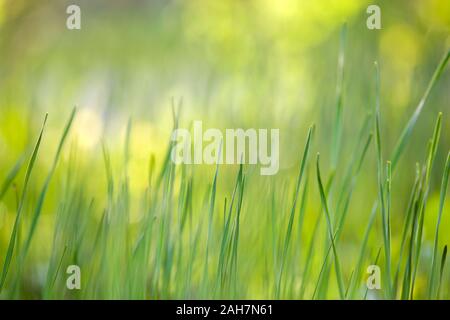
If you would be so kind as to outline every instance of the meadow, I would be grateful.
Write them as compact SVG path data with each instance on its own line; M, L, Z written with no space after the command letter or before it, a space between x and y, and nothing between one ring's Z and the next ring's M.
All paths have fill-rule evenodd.
M447 252L450 241L449 189L450 159L450 67L450 5L443 1L379 1L383 18L380 31L366 28L368 1L287 1L276 4L265 1L182 2L146 1L132 6L124 1L76 2L81 6L82 29L69 31L65 26L67 1L33 4L0 0L0 299L450 299L450 269ZM204 129L279 129L279 168L273 175L262 175L263 164L202 163L176 164L171 160L172 132L180 128L192 130L200 120ZM67 287L72 265L80 268L80 289Z

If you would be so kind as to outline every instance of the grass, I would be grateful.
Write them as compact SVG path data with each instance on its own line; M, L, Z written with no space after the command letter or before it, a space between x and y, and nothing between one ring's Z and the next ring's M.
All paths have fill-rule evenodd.
M47 115L46 114L43 125L32 153L30 158L26 172L25 177L24 183L20 199L18 203L15 221L9 242L8 247L4 261L3 267L0 280L0 291L3 289L9 269L13 255L20 223L21 223L21 219L22 211L28 189L27 189L30 179L30 177L34 167L38 153L42 139L42 136L47 119ZM11 177L7 177L7 179L4 185L8 185L8 180ZM14 172L15 168L11 171Z
M293 203L290 211L288 224L285 238L282 251L281 261L276 290L276 297L279 298L280 296L282 277L287 257L289 245L292 237L292 232L297 203L300 191L300 186L305 172L306 164L308 158L314 126L311 126L308 131L306 143L304 150L299 173L295 189ZM307 191L306 184L304 188L304 193ZM306 198L302 197L302 202L303 204Z
M76 146L68 147L72 125L76 119L76 108L72 111L64 127L48 171L44 174L33 169L42 156L40 149L47 120L47 114L29 157L20 194L16 201L15 218L5 252L1 252L3 266L0 281L0 298L32 298L166 299L173 298L200 299L204 298L351 299L382 298L386 299L449 298L448 270L446 266L447 248L440 240L450 169L450 152L439 149L444 114L439 113L422 162L416 165L415 178L403 212L397 212L402 198L394 197L399 178L395 174L406 148L413 138L413 131L431 93L448 63L450 52L446 52L437 67L417 107L407 123L388 158L383 131L390 123L383 122L380 86L381 81L379 65L375 65L375 109L362 120L359 128L353 123L350 129L358 136L350 158L342 157L342 143L345 139L343 98L346 31L344 26L341 36L341 47L338 60L337 99L329 158L324 151L314 159L309 156L314 149L324 148L312 138L325 127L320 123L309 128L299 160L297 179L272 177L262 181L249 166L227 168L217 165L206 184L198 169L185 165L176 166L170 161L171 141L167 145L167 150L160 163L156 164L155 156L149 156L148 167L140 170L148 181L145 190L137 196L131 191L130 178L131 147L134 127L131 119L127 125L124 145L119 164L104 140L102 146L104 186L101 191L92 195L86 185L94 178L89 165L84 173L75 171L79 162ZM358 187L365 189L367 180L358 179L365 171L376 173L377 200L364 204L369 210L363 213L364 231L361 238L348 240L350 208ZM424 232L433 184L433 170L437 170L441 179L433 242L428 240ZM0 189L0 200L14 194L26 157L22 155L4 176ZM43 217L49 211L54 222L49 253L45 258L35 255ZM371 264L380 264L383 277L382 289L371 292L365 286L366 267ZM66 267L74 264L79 265L82 273L82 289L71 291L65 287ZM173 129L179 128L181 103L176 107L173 101ZM444 168L434 168L438 152L448 153ZM424 263L425 247L431 247L431 262ZM367 165L373 151L376 162L376 170ZM45 276L38 276L35 268L44 265ZM32 200L29 195L30 183L36 191ZM357 249L346 251L351 241ZM140 214L139 220L131 219L136 212ZM231 174L234 179L233 185L227 183ZM296 139L291 148L299 147ZM42 183L37 175L46 177ZM59 198L48 196L56 192Z
M436 224L436 228L434 240L433 245L433 251L431 267L431 271L429 287L429 293L428 291L429 298L439 298L439 289L441 284L442 278L443 269L445 265L446 256L447 250L447 245L444 247L441 262L439 277L439 281L435 278L437 263L437 258L439 247L439 231L440 229L443 210L448 184L450 169L450 152L448 153L446 162L444 172L442 179L440 194L439 208L438 217Z

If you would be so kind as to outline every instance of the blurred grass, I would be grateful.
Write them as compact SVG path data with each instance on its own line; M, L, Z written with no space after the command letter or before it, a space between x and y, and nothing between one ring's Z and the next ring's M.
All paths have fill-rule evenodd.
M1 298L360 298L450 298L449 269L445 264L444 246L450 242L447 188L450 142L448 61L450 6L446 1L380 1L383 29L376 31L366 29L366 1L142 1L132 4L126 1L69 1L82 7L82 30L69 32L65 27L67 1L0 1L0 7L0 262L3 269ZM202 119L205 127L230 128L280 128L280 172L275 176L261 176L254 166L174 166L168 159L170 133L174 126L188 127L196 119ZM382 268L382 290L365 292L366 267L376 261ZM72 291L65 289L66 268L73 263L82 267L82 290ZM26 181L26 168L45 113L49 114L32 175ZM373 61L378 61L379 81L374 81ZM310 155L320 152L320 170ZM439 113L440 138L433 126ZM315 123L313 140L307 129Z

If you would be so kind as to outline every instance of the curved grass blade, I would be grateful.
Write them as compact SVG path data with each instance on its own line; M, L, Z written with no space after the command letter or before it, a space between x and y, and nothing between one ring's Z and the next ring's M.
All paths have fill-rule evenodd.
M49 185L54 173L63 148L64 144L69 132L73 122L76 112L76 108L74 108L64 129L63 133L59 142L57 150L53 160L52 166L47 176L43 186L40 193L36 207L34 211L32 220L30 228L21 255L23 260L26 256L30 246L42 209Z
M40 146L42 139L43 132L48 118L48 114L46 114L43 123L42 127L30 159L28 165L26 172L25 177L24 183L18 208L17 209L16 217L10 239L8 247L3 266L3 268L0 280L0 292L2 291L6 278L12 258L16 242L17 233L21 219L22 210L27 193L29 180L35 164Z
M422 110L427 100L428 96L443 72L447 64L450 57L450 50L448 50L443 56L440 62L435 70L433 75L426 90L415 111L409 120L397 142L396 146L391 157L392 169L394 173L399 159L403 152L405 147L408 142L413 129ZM366 230L366 236L370 233L373 223L369 223L368 227ZM376 209L378 205L378 200L374 200L373 209L377 210ZM364 242L361 247L361 252L366 245Z
M425 92L420 101L413 114L409 120L406 126L402 132L400 137L397 143L391 158L392 162L393 169L395 168L401 155L412 133L412 131L425 104L432 89L433 88L443 72L447 64L450 57L450 48L443 56L430 81Z

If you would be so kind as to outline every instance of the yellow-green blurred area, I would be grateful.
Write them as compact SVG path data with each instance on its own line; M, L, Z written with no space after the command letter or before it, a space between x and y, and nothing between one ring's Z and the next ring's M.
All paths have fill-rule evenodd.
M48 117L35 169L32 173L12 262L0 298L134 297L132 285L127 294L120 285L129 286L127 278L114 283L116 273L150 273L145 298L273 298L296 181L308 127L314 123L315 129L307 171L308 194L302 229L294 222L292 241L287 252L285 286L279 298L312 298L327 251L327 226L323 218L319 224L317 238L312 238L317 218L322 212L315 170L315 154L320 151L323 181L333 174L331 160L341 28L346 25L344 77L342 90L343 125L334 185L328 193L331 215L336 209L341 184L358 144L366 141L367 135L358 135L366 117L375 111L375 60L380 65L382 161L388 161L402 130L418 104L442 56L450 46L450 2L443 0L362 1L358 0L149 1L101 0L92 1L0 0L0 184L21 155L26 163L0 203L0 263L4 262L24 181L26 166L46 113ZM127 222L127 248L134 248L147 213L145 204L150 182L156 183L173 127L172 104L181 102L179 126L189 128L193 120L202 120L204 128L280 128L280 170L276 176L260 176L258 167L244 166L246 180L242 206L236 278L240 288L216 293L208 282L214 282L219 256L221 237L226 219L223 210L226 197L229 205L239 166L220 165L212 235L208 240L208 198L216 166L203 165L177 169L171 204L154 215L171 212L177 217L183 174L192 179L192 217L184 234L171 229L167 247L150 244L147 268L129 270L128 259L110 259L111 269L102 264L102 248L94 245L103 213L111 206L104 160L104 148L111 155L115 198L121 193L123 180L129 188L129 218ZM393 176L391 220L393 276L396 269L408 203L416 172L416 163L425 164L428 144L439 112L443 112L441 136L431 176L414 297L427 298L428 279L445 161L450 147L450 73L447 66L431 93ZM348 205L348 213L337 248L345 281L350 284L373 204L377 197L377 171L375 142L373 138ZM23 262L18 257L65 124L74 105L77 113L47 194L30 250ZM88 226L73 225L73 229L82 228L85 241L77 252L62 255L64 245L57 240L58 214L65 207L82 202L77 210L89 213ZM75 294L65 289L66 265L74 264L73 257L80 266L86 281L94 282L98 270L108 270L112 275L98 286L86 284L86 290ZM364 295L367 266L374 262L378 249L383 247L381 213L377 215L369 240L361 276L356 285L358 299ZM450 244L450 205L448 199L443 210L439 243L439 257L445 244ZM81 30L68 30L66 7L72 4L81 7ZM381 30L368 30L366 8L372 4L381 7ZM332 267L329 287L321 285L315 297L334 298L339 296ZM42 292L50 273L49 266L58 264L61 258L61 268L49 293ZM450 298L450 268L446 265L440 297ZM308 278L303 278L310 240L315 239ZM127 123L131 123L129 161L124 168ZM152 154L156 164L156 171L149 179L149 170ZM210 264L205 268L205 251L209 241ZM77 203L72 189L83 194ZM173 261L158 250L164 248ZM110 288L111 295L97 293ZM374 293L372 297L383 297L383 293ZM382 252L378 264L384 265Z

